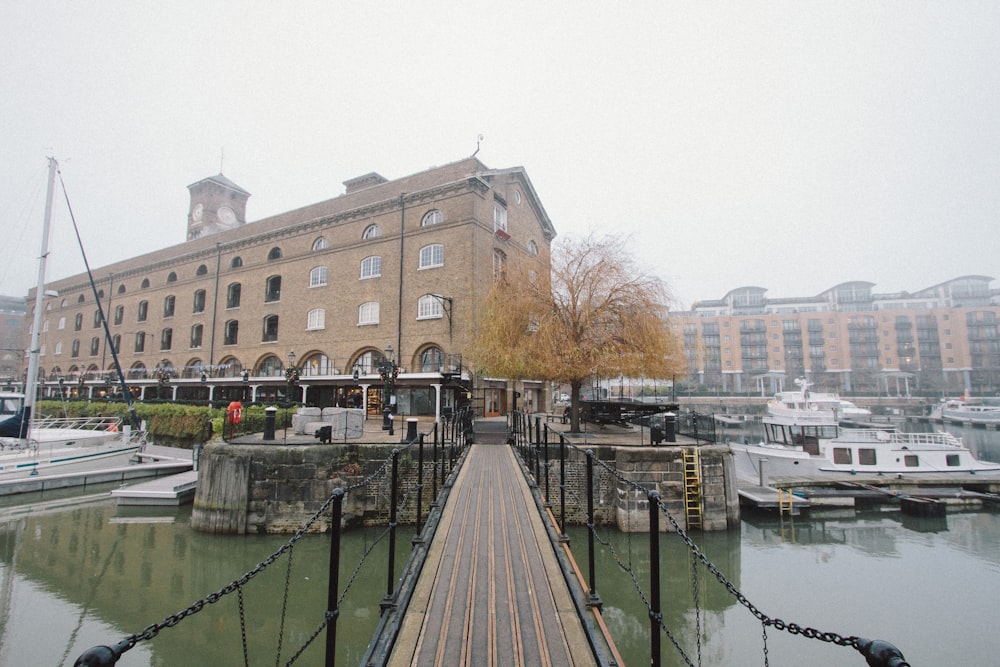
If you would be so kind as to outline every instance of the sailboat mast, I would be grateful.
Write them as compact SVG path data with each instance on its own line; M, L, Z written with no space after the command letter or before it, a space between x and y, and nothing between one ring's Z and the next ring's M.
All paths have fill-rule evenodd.
M24 408L31 408L35 405L39 367L40 345L40 333L43 309L44 290L48 250L48 243L53 204L55 180L58 164L54 158L48 157L48 165L49 178L47 189L45 212L35 300L34 313L29 349L29 361L24 389L25 397Z

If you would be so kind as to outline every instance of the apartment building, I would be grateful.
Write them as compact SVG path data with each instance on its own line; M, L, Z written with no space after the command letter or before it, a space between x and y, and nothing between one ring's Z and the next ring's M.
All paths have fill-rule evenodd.
M749 286L732 290L721 299L696 303L689 312L671 313L671 318L682 332L690 376L683 382L691 391L730 393L774 393L797 377L807 377L816 389L872 394L993 395L1000 391L1000 290L990 289L991 277L973 275L960 277L918 291L888 294L874 293L874 283L855 281L841 284L812 297L770 298L765 288Z
M86 275L76 275L46 284L45 310L41 332L41 369L45 390L94 397L115 390L113 347L133 392L140 398L272 401L290 399L317 406L364 405L374 414L386 404L379 372L389 360L396 365L395 411L400 414L431 414L471 399L488 414L503 411L513 396L512 382L478 377L463 353L477 333L477 308L500 274L515 262L539 272L549 270L550 246L556 232L524 168L490 169L473 157L394 180L372 173L345 181L343 195L254 222L245 221L250 193L220 174L189 185L190 203L183 243L94 270L100 309ZM543 405L543 383L517 383L528 404ZM102 315L107 318L110 340L105 337Z

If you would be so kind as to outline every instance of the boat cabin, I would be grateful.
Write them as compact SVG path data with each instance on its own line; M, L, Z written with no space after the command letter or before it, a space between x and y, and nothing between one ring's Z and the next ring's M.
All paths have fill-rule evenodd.
M802 447L804 451L812 455L820 455L820 440L827 441L837 437L838 429L836 425L814 425L765 423L765 428L767 441L771 443L796 447Z

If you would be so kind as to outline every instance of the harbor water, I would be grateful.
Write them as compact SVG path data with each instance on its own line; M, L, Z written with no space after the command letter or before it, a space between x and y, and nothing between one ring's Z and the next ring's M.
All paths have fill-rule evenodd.
M886 640L898 646L912 665L998 664L1000 637L995 628L1000 594L1000 510L950 512L945 519L915 519L891 510L838 509L792 520L769 516L745 516L738 531L693 535L699 549L762 614L818 631ZM288 540L283 536L211 536L190 530L190 507L162 510L118 507L106 497L60 499L52 495L0 506L0 665L70 665L87 647L116 643L187 608L250 571ZM294 550L290 569L285 558L257 575L244 587L242 624L238 595L227 595L123 654L122 667L244 664L244 633L250 665L285 664L316 630L326 608L329 541L325 536L306 536ZM664 637L662 655L666 665L866 665L863 657L852 649L764 627L704 565L696 565L688 547L675 534L661 537L663 622L678 645ZM628 666L649 664L649 618L632 580L648 588L648 535L600 530L596 589L604 604L604 616ZM338 620L338 665L358 665L378 620L380 598L386 588L386 543L373 531L355 531L344 535L341 585L354 580ZM983 459L1000 460L1000 432L956 429ZM294 664L322 665L325 635L321 635ZM570 541L583 571L587 571L586 532L573 528ZM406 528L399 539L398 568L405 561L410 536ZM357 562L373 546L369 563L355 573ZM610 558L612 547L623 567Z

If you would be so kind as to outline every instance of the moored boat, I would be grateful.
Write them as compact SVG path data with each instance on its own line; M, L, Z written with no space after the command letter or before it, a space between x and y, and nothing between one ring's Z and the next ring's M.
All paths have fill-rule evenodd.
M989 399L966 399L950 399L939 404L931 411L931 418L944 421L988 425L1000 425L1000 401Z
M763 419L765 440L757 443L731 442L737 475L742 481L757 483L768 477L796 478L806 480L812 477L826 478L864 474L899 476L930 473L949 476L965 476L978 473L1000 474L1000 464L977 460L959 438L947 433L903 433L890 426L861 428L841 428L840 400L836 395L810 394L806 381L796 381L802 386L800 392L782 392L770 403Z

